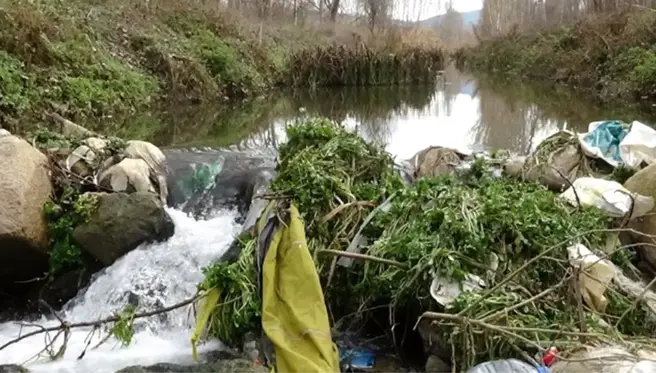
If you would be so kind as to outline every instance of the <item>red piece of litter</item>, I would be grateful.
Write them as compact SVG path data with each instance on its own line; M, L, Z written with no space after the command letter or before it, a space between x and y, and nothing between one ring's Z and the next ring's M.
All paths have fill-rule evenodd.
M557 359L557 355L559 351L557 347L551 347L547 352L543 358L543 362L544 366L549 367L553 365Z

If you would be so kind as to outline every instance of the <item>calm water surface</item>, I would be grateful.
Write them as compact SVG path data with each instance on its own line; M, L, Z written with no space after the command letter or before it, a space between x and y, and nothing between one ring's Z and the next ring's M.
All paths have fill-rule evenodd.
M282 93L222 110L205 106L196 106L162 114L158 117L145 117L131 123L127 133L119 134L127 138L144 138L164 147L223 147L234 145L239 148L273 148L284 139L284 126L302 116L324 116L340 122L357 131L365 138L385 146L388 151L400 159L410 158L418 151L432 145L446 146L465 151L505 149L522 154L530 152L545 138L562 129L585 132L589 122L604 119L640 120L646 123L656 123L652 118L628 110L594 107L569 92L500 82L489 77L476 79L449 67L436 86L419 86L327 89L311 92Z

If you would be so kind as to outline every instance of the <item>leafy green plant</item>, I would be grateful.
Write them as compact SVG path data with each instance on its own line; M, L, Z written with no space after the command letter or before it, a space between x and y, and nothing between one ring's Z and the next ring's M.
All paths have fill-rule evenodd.
M109 334L114 336L119 341L123 347L129 346L134 336L134 319L137 309L135 305L128 305L114 315L119 319L114 322L109 330Z
M256 273L254 261L257 241L252 237L247 239L243 237L238 243L241 251L238 260L233 263L218 262L206 268L203 268L204 280L199 286L199 290L208 290L215 288L220 291L219 304L213 312L209 322L209 329L212 336L232 345L238 345L246 332L256 329L260 315L261 303L256 284Z
M49 276L54 277L64 272L82 267L83 265L80 248L74 244L72 237L75 227L88 221L97 208L98 204L97 196L90 194L79 195L74 189L69 187L64 189L58 203L51 201L47 201L44 205L44 212L47 222L50 239L50 263Z

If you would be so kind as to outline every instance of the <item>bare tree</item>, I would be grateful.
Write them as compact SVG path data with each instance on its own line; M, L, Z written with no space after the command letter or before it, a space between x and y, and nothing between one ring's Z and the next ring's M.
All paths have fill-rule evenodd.
M359 5L363 13L366 17L368 26L372 34L378 26L379 28L383 22L389 17L392 9L392 0L359 0Z

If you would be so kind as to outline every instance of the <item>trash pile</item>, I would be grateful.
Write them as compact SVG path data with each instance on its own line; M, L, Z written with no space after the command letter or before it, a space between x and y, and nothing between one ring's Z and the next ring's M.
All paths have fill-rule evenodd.
M424 345L429 354L436 354L432 346L437 345L454 371L465 371L483 362L499 359L519 359L533 366L547 365L566 373L567 356L604 345L632 352L654 350L656 326L654 294L644 286L630 249L618 245L618 233L630 220L648 214L654 208L654 196L637 194L617 182L593 177L603 172L611 176L622 164L633 170L639 162L651 163L650 146L637 144L647 130L635 124L618 140L619 145L605 145L600 136L618 130L617 122L597 123L586 137L561 133L548 139L520 167L527 182L494 173L494 162L476 156L464 167L448 167L448 172L422 171L426 175L410 184L398 174L393 159L384 151L328 120L314 119L287 128L288 143L281 145L277 174L264 198L274 201L292 201L304 221L307 246L315 264L335 335L375 318L390 330L404 323L432 336ZM220 290L220 299L209 317L208 335L237 346L245 333L261 328L262 305L258 291L262 224L239 237L240 254L233 262L219 262L205 269L205 281L198 286L202 291ZM605 169L592 161L592 148L598 160L610 157L616 162ZM382 306L389 310L383 320L372 310ZM564 154L577 161L563 165L557 162ZM560 195L549 190L557 181L565 192ZM360 366L372 366L370 356L364 353ZM557 169L560 181L544 172ZM530 179L531 168L543 172ZM641 131L640 139L632 135L633 131Z

